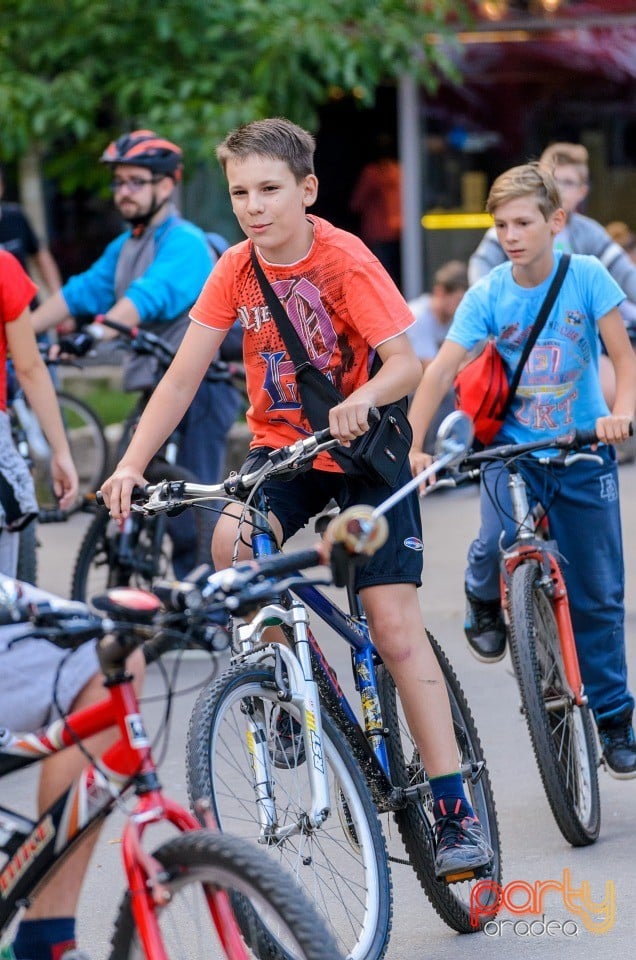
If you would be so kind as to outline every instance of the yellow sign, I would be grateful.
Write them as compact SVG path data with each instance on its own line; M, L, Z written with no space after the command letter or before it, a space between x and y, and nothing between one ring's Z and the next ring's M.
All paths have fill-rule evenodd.
M463 229L478 229L485 230L489 228L493 225L493 219L491 215L487 213L431 213L422 215L421 222L423 227L428 230Z

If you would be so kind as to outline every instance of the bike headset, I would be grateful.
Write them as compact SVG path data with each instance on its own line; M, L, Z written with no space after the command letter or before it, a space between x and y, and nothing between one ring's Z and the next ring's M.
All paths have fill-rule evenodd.
M180 147L168 140L160 137L152 130L140 129L121 136L116 140L110 143L101 156L99 162L111 166L125 165L143 167L156 175L169 176L176 184L181 180L183 168L183 153ZM167 202L168 198L158 204L153 196L152 206L146 214L128 219L133 228L145 228L161 207Z

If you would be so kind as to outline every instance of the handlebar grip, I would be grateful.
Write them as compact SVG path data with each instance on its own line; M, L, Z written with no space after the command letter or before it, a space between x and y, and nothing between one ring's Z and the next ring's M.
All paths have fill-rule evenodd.
M254 566L254 575L252 579L272 577L281 578L286 575L305 569L320 565L322 561L321 552L314 548L287 554L278 554L270 558L260 558Z
M575 450L586 446L590 446L599 442L596 431L593 427L592 429L581 430L577 429L574 434L574 442Z
M94 317L94 323L101 324L119 333L133 338L136 334L137 328L126 325L112 319L104 314L101 314Z
M135 485L131 492L131 502L137 504L146 502L151 485L147 485L143 487ZM100 506L105 506L104 496L101 489L95 492L95 497L96 503Z

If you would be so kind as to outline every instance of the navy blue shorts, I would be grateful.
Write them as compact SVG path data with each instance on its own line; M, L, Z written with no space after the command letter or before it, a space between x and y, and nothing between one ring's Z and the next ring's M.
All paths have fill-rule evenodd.
M263 486L268 498L271 512L276 516L282 527L284 543L321 511L333 498L343 510L349 506L363 504L375 506L387 499L394 489L386 485L372 486L343 474L310 469L289 480L274 479L266 480ZM356 588L396 583L412 583L421 586L423 554L421 519L417 493L413 491L386 514L389 527L388 539L382 548L366 563L356 568ZM269 448L256 448L250 452L239 473L253 471L269 452ZM395 488L402 486L412 478L407 460Z

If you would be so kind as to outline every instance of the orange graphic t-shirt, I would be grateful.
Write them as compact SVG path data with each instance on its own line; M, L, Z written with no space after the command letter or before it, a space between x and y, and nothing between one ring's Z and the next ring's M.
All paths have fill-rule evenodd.
M335 387L346 397L367 381L376 347L405 331L414 322L410 309L380 263L358 238L313 215L314 241L306 257L292 265L275 265L259 259L266 275L315 366L331 378ZM229 249L214 268L190 314L193 320L218 330L227 330L238 317L244 332L243 346L250 406L246 420L253 436L251 445L275 447L291 443L313 431L301 407L294 369L277 326L268 308L250 260L251 242L247 240ZM340 468L327 453L316 458L316 468L340 473Z

